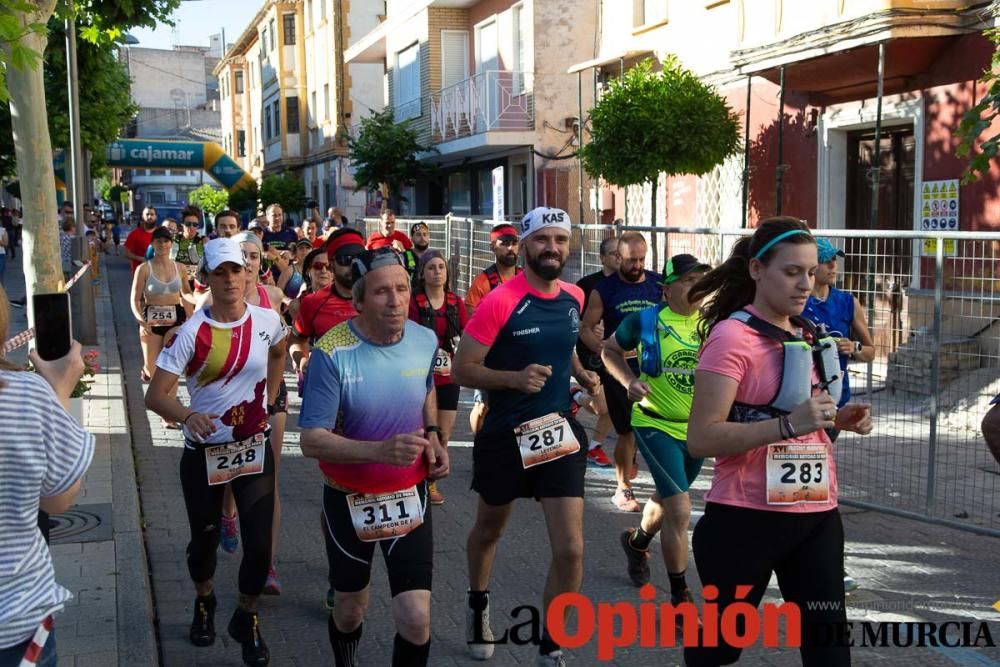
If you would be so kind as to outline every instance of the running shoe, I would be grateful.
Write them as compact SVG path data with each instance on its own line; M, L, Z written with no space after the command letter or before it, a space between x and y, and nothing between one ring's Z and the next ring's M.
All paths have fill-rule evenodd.
M257 613L243 610L237 608L228 626L228 632L231 638L241 644L244 665L265 667L269 662L270 655L266 644L261 636L259 628L259 618Z
M189 636L190 641L194 646L203 647L211 646L214 642L216 637L214 622L214 615L216 608L216 599L213 593L206 597L197 596L194 605L194 616L190 627Z
M589 450L587 456L588 461L598 467L610 467L613 463L604 452L602 446L598 446Z
M273 564L269 569L266 581L261 594L268 595L281 595L282 589Z
M626 512L638 512L642 509L640 503L635 499L634 492L629 488L619 488L612 497L612 502L619 511Z
M685 588L678 597L671 596L671 604L676 606L682 603L687 602L694 604L694 599L688 588ZM678 630L683 630L684 624L684 618L683 614L675 614L675 623ZM702 625L700 619L695 616L699 629Z
M431 505L442 505L444 502L444 496L440 492L437 485L437 481L428 483L428 493Z
M220 544L223 550L228 553L235 553L238 547L239 541L237 516L231 517L222 516L221 521L220 540Z
M536 659L536 665L539 667L566 667L567 664L563 658L563 654L561 650L556 650L546 654L539 654Z
M851 576L844 571L844 589L845 593L854 591L858 589L859 585L857 581Z
M631 581L636 587L640 587L650 582L649 549L638 550L630 544L630 539L635 530L634 528L629 528L621 533L620 538L620 542L627 559L627 572Z
M488 596L486 604L482 610L475 609L467 603L466 612L466 640L470 655L475 660L487 660L493 657L495 645L487 642L492 642L494 638L490 624L490 616Z

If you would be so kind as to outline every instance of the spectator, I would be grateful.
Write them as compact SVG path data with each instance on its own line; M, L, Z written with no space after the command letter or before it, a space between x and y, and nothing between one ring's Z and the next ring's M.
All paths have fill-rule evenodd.
M152 242L152 235L157 226L157 213L155 207L148 206L143 209L141 224L129 233L125 241L125 257L131 261L131 269L133 274L146 259L146 253Z
M398 252L401 253L413 247L412 241L406 234L395 229L396 219L394 211L390 209L386 209L382 212L381 219L381 230L376 232L369 236L366 245L366 249L373 250L385 247L391 247Z
M76 226L72 218L63 221L62 226L62 233L60 237L61 258L63 271L67 278L72 270L72 254L73 240L75 236Z
M57 583L51 558L37 520L40 509L52 513L64 513L73 502L94 453L94 439L67 412L69 397L83 371L79 343L74 343L68 355L56 361L42 361L33 351L29 356L38 373L24 372L20 366L0 357L0 401L7 405L17 405L19 409L0 411L0 525L4 525L4 541L0 551L0 665L18 665L34 642L42 646L35 664L41 667L55 667L57 660L51 615L63 608L72 595ZM6 295L0 288L0 340L8 339L9 307Z
M326 232L344 227L349 226L349 220L338 207L330 207L327 212L327 216L325 220L325 230Z

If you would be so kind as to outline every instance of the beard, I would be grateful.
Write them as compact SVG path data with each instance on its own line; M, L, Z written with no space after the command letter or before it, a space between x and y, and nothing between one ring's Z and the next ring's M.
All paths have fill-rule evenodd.
M644 275L644 271L642 267L628 271L620 270L620 274L623 279L627 282L631 283L635 283L639 281Z
M507 267L511 267L516 265L517 259L517 254L506 254L497 257L497 264Z
M144 229L149 230L155 229L157 226L157 222L155 221L150 222L144 221Z
M414 241L414 247L417 251L422 253L427 250L429 246L429 242L425 242L421 241L420 243Z
M526 263L531 270L544 280L551 281L559 278L567 261L556 253L543 253L534 257L526 255ZM544 259L557 259L559 263L555 266L541 264Z
M345 291L350 292L352 288L352 279L350 275L345 276L335 273L334 276L334 283L344 289Z

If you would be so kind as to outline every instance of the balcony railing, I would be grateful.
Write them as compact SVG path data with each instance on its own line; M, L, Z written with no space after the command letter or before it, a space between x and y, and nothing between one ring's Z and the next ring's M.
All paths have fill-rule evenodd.
M431 137L434 143L491 131L529 130L534 129L533 87L532 73L516 71L485 71L430 95Z

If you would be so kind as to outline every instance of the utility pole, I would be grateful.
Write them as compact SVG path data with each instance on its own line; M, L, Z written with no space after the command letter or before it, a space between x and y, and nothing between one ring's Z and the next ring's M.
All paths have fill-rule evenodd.
M76 30L73 17L65 20L68 78L70 155L76 229L73 257L81 262L87 262L90 256L88 243L85 234L86 219L84 205L87 201L82 145L81 141L77 68ZM72 290L72 299L77 305L74 309L74 337L83 345L97 345L96 315L92 280L93 270L80 279Z

